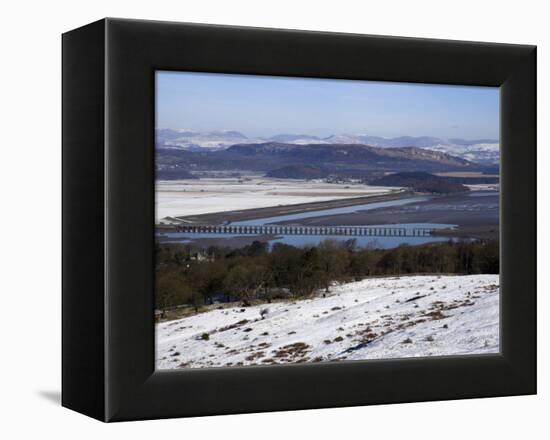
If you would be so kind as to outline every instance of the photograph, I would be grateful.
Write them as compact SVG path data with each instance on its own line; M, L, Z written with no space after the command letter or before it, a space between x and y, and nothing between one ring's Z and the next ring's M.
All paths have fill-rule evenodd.
M155 77L155 323L157 369L205 368L499 353L499 88L189 72L157 71Z
M545 250L550 247L544 199L550 190L550 165L549 119L550 31L541 1L516 3L465 1L450 9L437 0L378 2L207 0L199 2L100 0L89 2L5 2L3 91L4 114L3 227L5 313L2 319L5 417L0 424L0 438L35 439L54 432L56 440L169 439L181 435L202 440L279 440L284 437L332 440L362 433L391 440L542 438L548 427L550 380L540 380L550 363L550 323Z

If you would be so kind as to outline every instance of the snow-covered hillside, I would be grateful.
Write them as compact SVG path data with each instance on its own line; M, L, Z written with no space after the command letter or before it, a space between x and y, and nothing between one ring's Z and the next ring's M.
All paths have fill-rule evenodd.
M211 367L348 360L490 353L499 353L499 275L472 275L468 276L421 276L374 278L333 287L330 293L308 300L281 302L250 307L221 308L186 318L157 324L157 369Z
M428 148L432 150L441 152L460 157L464 159L478 163L487 164L498 164L500 159L500 147L499 143L494 142L490 143L479 143L467 145L459 145L447 143L448 144L439 144Z

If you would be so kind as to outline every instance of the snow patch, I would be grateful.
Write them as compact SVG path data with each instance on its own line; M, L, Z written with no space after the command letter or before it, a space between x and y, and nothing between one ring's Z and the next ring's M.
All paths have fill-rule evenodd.
M440 276L417 276L375 278L334 286L330 293L306 300L280 302L243 308L239 307L221 308L182 319L156 324L157 369L192 368L333 361L499 353L499 275Z

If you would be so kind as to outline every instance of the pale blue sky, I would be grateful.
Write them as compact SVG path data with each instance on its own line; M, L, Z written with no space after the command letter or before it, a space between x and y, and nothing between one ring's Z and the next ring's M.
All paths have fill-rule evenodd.
M375 136L394 137L406 135L472 139L481 138L499 139L499 88L488 87L455 86L283 77L158 71L156 75L156 127L161 128L182 128L200 131L237 130L248 136L270 136L278 134L304 134L324 137L334 134L366 134Z

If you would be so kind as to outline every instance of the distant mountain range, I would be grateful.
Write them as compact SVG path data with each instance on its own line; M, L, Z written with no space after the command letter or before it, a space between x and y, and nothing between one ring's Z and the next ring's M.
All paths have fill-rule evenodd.
M197 151L206 149L213 150L225 149L233 145L241 143L253 143L262 142L263 140L259 138L250 138L237 131L222 131L200 132L184 129L156 129L156 143L157 147L174 148L178 148Z
M272 177L295 179L307 179L323 177L331 175L351 177L367 180L382 176L389 172L417 171L432 172L455 171L475 171L487 173L498 173L498 166L480 164L439 151L414 147L385 148L368 146L361 144L296 144L277 142L264 142L252 144L248 143L233 145L224 149L187 149L176 147L157 147L157 176L170 176L170 178L181 178L189 172L196 174L224 171L236 172L243 171L263 172Z
M404 136L392 138L364 135L334 135L323 138L309 135L295 134L281 134L265 138L249 137L237 131L223 131L201 132L184 129L156 129L156 143L158 148L169 148L193 151L224 150L235 145L271 143L280 143L296 145L363 145L381 148L396 148L413 147L446 153L473 162L481 164L498 164L500 156L499 149L499 141L492 139L479 139L469 140L456 138L446 139L424 136L418 137Z

